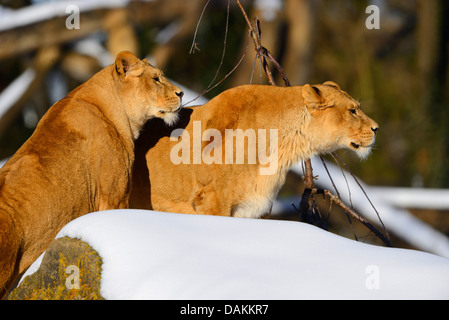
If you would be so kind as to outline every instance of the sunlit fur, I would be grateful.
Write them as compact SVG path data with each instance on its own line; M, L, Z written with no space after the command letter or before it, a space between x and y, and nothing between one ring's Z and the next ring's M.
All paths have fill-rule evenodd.
M361 159L367 156L375 139L378 124L363 113L358 102L331 81L324 84L287 87L280 87L256 85L247 85L227 90L202 106L182 109L178 123L172 128L166 128L162 122L148 127L143 134L136 142L136 158L132 192L130 203L131 207L140 208L150 208L161 211L197 214L209 214L229 216L257 218L269 213L273 202L285 180L287 171L301 160L340 149L345 148L355 151ZM215 129L223 135L227 129L253 130L257 133L258 129L278 129L278 166L272 175L260 175L261 163L251 164L207 164L203 162L199 164L174 164L170 158L170 151L179 141L170 141L170 133L176 128L184 128L193 140L194 123L201 123L201 133L208 129ZM191 142L190 155L197 151ZM225 147L223 139L219 144L222 151ZM203 141L201 147L205 147L210 141Z
M134 140L147 120L156 117L167 118L171 124L181 104L182 90L166 80L160 70L151 66L147 61L139 59L129 52L122 52L117 57L115 63L105 68L51 107L41 120L32 136L0 170L0 298L4 297L15 281L48 246L59 230L70 221L89 212L128 207L131 175L134 158Z

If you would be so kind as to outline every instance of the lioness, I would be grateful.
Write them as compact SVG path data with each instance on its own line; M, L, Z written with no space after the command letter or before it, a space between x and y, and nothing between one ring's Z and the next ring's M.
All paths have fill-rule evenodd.
M363 159L368 155L375 140L379 125L362 112L359 103L339 88L337 84L329 81L319 85L309 85L290 87L279 87L259 85L246 85L227 90L199 108L184 108L180 114L180 120L175 127L167 128L158 121L144 129L136 144L136 159L130 207L182 213L219 215L256 218L270 213L272 204L285 179L288 170L299 161L320 154L328 153L340 148L347 148L354 151Z
M0 171L0 296L4 297L18 275L24 272L30 265L48 246L59 230L70 221L80 216L93 211L128 207L134 152L134 142L143 126L150 118L159 117L171 124L176 118L181 105L182 90L168 81L160 70L150 65L148 61L139 59L129 52L121 52L116 58L115 63L103 69L51 107L41 120L33 134Z

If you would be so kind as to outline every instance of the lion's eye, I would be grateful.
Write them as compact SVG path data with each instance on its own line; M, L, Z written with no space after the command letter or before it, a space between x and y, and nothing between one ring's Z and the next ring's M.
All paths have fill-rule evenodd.
M158 77L154 77L153 80L157 82L160 82L160 78Z
M352 114L356 115L357 113L356 109L349 109L349 110Z

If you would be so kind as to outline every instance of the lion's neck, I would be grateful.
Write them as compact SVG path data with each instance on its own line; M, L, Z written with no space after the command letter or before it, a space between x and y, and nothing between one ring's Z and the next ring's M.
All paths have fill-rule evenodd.
M128 114L129 124L132 136L134 141L139 137L141 131L145 124L148 120L141 117L133 117L132 115Z
M128 150L128 151L132 152L134 145L134 129L128 118L123 105L119 96L117 90L113 84L114 80L110 68L108 67L93 76L93 77L83 84L75 94L77 98L82 98L98 108L105 117L113 124L116 129L118 134ZM105 84L110 84L107 86L103 85Z
M312 117L305 106L300 112L296 112L294 115L290 115L294 121L285 121L291 125L287 126L280 126L279 135L279 168L281 172L285 172L300 161L308 159L316 155L317 151L313 143L310 138L309 132L309 128L312 121Z

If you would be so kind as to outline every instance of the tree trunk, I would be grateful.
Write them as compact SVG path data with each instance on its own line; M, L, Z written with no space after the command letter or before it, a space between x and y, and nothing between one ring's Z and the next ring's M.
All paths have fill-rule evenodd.
M286 8L285 8L287 27L287 34L285 52L283 62L283 66L292 84L301 85L309 81L312 68L312 58L314 47L314 39L316 25L318 1L314 0L286 0Z
M447 110L444 101L447 79L448 53L448 24L446 16L448 9L448 5L445 0L419 0L418 5L418 28L417 32L419 85L421 98L420 100L421 112L428 120L428 127L430 138L433 142L429 146L429 152L431 156L431 161L428 169L430 185L434 187L445 187L449 186L449 181L446 181L449 176L449 120Z

